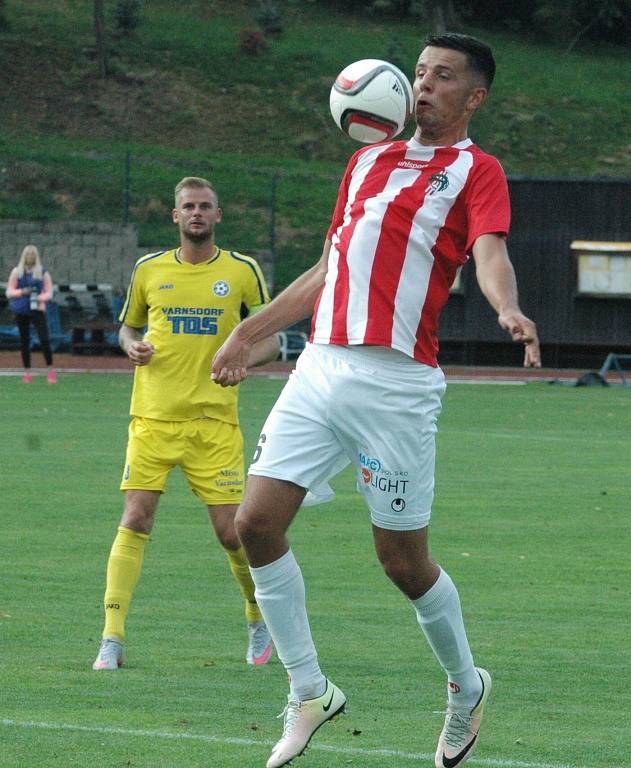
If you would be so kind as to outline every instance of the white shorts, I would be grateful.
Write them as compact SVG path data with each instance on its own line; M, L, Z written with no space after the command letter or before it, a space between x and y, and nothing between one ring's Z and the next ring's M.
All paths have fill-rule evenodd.
M391 530L412 530L425 527L429 522L434 489L435 445L436 422L441 410L441 399L445 389L443 370L418 363L402 353L384 347L319 345L307 344L264 426L248 473L289 481L309 490L305 503L318 503L334 496L328 481L350 463L355 467L358 489L368 505L374 525Z

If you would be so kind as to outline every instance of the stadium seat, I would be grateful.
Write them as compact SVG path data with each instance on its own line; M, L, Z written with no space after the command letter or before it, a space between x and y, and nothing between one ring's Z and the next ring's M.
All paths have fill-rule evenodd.
M280 345L281 359L286 362L290 356L299 356L306 344L308 338L307 334L301 331L292 329L289 329L278 333Z

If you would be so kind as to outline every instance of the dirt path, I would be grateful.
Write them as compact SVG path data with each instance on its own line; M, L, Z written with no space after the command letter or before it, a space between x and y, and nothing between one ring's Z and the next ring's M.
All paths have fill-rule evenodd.
M444 370L448 380L508 381L549 380L557 379L574 380L580 377L586 371L574 369L526 369L515 367L483 367L445 366ZM86 355L56 354L54 358L55 367L59 373L92 372L109 372L132 373L133 367L124 355ZM21 359L18 351L0 351L0 375L15 375L21 373ZM287 376L294 366L295 360L286 362L278 361L252 370L252 375L275 376ZM41 354L36 351L33 358L33 372L37 373L43 362Z

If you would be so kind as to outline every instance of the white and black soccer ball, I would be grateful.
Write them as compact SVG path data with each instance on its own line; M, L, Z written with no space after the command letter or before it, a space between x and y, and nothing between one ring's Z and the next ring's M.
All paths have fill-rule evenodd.
M353 139L368 144L391 139L402 131L412 112L413 104L412 88L408 79L400 69L386 61L375 59L364 59L355 62L344 68L337 77L330 92L330 107L331 113L338 127Z

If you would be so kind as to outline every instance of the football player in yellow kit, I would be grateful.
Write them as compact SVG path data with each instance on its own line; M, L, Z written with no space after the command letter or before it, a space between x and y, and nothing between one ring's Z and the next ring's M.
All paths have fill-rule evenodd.
M211 359L245 312L252 314L270 301L261 269L254 259L236 252L223 250L215 244L215 227L223 218L216 191L206 179L188 176L176 185L173 221L179 227L180 247L146 255L136 263L121 316L120 345L136 368L130 407L131 420L121 489L124 493L124 512L108 559L105 598L105 623L101 645L92 669L115 670L122 666L125 623L132 595L140 574L145 546L153 527L160 495L165 491L168 475L174 467L180 465L194 494L207 506L210 521L244 597L248 634L247 663L257 665L266 664L272 652L272 641L257 605L245 554L235 531L234 517L244 489L243 440L238 421L238 393L211 381ZM275 335L252 346L248 365L257 365L277 358L279 346Z

